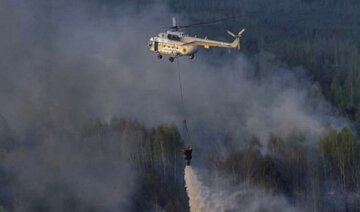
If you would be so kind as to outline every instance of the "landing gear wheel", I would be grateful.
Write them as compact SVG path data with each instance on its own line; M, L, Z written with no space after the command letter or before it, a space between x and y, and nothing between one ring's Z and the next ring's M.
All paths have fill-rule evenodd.
M174 58L173 57L169 57L169 61L172 62L174 62Z
M194 56L193 53L190 57L191 60L194 59Z
M158 54L160 55L157 55L158 60L159 59L162 59L162 55Z

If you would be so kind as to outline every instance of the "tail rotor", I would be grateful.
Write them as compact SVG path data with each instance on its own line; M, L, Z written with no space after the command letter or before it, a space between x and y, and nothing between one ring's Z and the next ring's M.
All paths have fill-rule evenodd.
M241 38L243 33L244 33L246 29L244 27L238 34L234 34L234 33L228 30L226 30L229 35L235 38L235 41L237 41L237 47L239 51L240 49L240 38Z

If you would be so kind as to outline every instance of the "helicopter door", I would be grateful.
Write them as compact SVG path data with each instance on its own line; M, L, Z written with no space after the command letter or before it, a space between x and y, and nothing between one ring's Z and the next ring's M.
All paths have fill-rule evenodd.
M158 42L155 41L154 44L154 51L158 51Z

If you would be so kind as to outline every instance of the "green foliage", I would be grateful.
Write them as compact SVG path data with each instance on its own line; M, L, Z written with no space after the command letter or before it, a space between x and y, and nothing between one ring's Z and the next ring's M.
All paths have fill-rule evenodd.
M151 135L152 150L154 161L160 165L165 173L167 169L172 169L170 168L176 167L176 162L180 162L181 160L180 154L182 149L181 144L180 134L175 126L167 126L161 125L156 128L152 130Z
M321 139L320 146L321 151L325 158L325 159L329 161L333 169L332 173L341 183L345 189L354 189L359 179L358 177L360 165L360 147L351 131L345 128L338 132L333 129L329 129L325 136Z
M330 162L330 166L329 171L340 184L345 194L344 202L346 211L349 211L349 191L357 191L359 187L360 161L360 147L357 142L355 137L351 131L345 128L338 132L333 129L328 129L327 133L322 137L320 144L320 149L325 159Z
M256 185L260 185L261 187L271 191L288 193L289 191L286 184L286 180L282 174L280 169L284 169L283 168L277 159L268 155L263 155L259 150L260 145L255 137L250 139L248 148L244 149L243 151L237 152L233 152L229 153L225 159L218 164L218 168L226 173L233 175L235 178L235 182L239 183L248 182L252 183Z
M134 202L133 211L142 211L147 210L155 204L160 206L167 211L185 211L187 199L184 189L183 172L183 162L181 153L182 148L180 134L175 126L160 125L150 130L146 130L144 126L136 122L128 122L124 120L112 121L112 128L120 131L119 134L126 144L128 153L126 154L129 159L133 161L135 166L139 168L140 172L139 180L140 184L139 192L134 197Z
M308 161L305 147L303 144L303 136L300 134L291 134L285 139L281 138L275 134L270 133L267 145L267 151L261 154L260 149L261 145L256 137L252 137L249 141L248 147L242 151L229 153L222 162L218 163L218 167L226 173L235 177L237 183L248 182L270 191L282 193L290 196L306 191L307 176L309 171L307 165Z

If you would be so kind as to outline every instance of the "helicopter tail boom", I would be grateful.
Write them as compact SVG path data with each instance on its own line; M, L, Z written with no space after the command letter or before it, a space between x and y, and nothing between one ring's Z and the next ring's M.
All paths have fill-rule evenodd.
M228 34L236 38L235 39L232 43L223 42L214 40L209 40L206 38L204 39L193 37L190 38L192 41L185 43L184 43L179 46L202 46L205 48L215 47L228 48L236 48L240 49L240 38L245 29L242 29L237 35L227 30Z
M231 43L231 47L233 48L237 48L236 47L240 50L240 38L238 37L236 37L234 41Z

